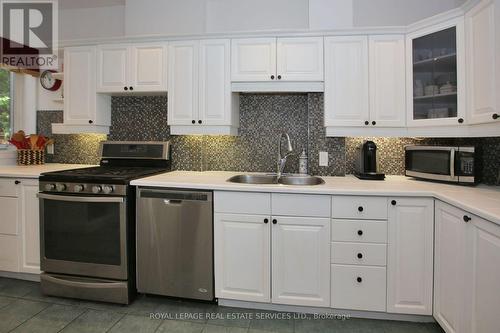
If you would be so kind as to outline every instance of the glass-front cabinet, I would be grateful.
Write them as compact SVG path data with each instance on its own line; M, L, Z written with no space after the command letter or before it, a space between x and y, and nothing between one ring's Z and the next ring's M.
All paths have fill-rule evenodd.
M419 30L408 35L407 40L407 90L408 126L426 126L455 125L464 123L465 92L463 88L464 84L464 31L463 18L431 28Z

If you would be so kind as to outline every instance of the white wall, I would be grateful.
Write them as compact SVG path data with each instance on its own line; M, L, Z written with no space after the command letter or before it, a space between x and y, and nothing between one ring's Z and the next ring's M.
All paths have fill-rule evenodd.
M309 0L254 0L250 1L246 0L206 0L206 32L247 31L278 30L300 30L309 28Z
M206 0L127 0L125 7L125 32L126 36L157 34L175 35L178 34L199 34L204 32L205 28L205 10Z
M457 7L457 1L463 0L353 0L354 26L362 27L369 26L398 26L407 25L415 22L419 20Z
M60 40L88 39L125 36L158 35L183 35L222 32L275 30L325 30L351 27L405 25L462 5L466 0L107 0L103 2L71 0L71 3L62 2L60 13Z
M68 40L96 38L115 37L124 36L125 28L125 6L121 5L103 6L91 8L71 8L59 10L59 39L64 41Z

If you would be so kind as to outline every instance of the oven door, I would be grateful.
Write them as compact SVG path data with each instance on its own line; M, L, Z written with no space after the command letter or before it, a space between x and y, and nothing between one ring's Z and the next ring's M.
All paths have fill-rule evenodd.
M74 196L39 193L40 205L41 264L41 269L45 272L124 280L128 279L127 254L127 240L126 201L124 197Z
M405 163L406 175L409 176L440 181L457 182L458 178L455 172L455 153L458 148L455 147L431 146L409 146L405 148Z

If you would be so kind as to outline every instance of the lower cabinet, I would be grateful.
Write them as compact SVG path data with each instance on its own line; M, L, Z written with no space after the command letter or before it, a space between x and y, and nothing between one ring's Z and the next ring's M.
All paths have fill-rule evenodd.
M0 271L13 272L35 273L36 274L40 272L39 217L39 211L37 195L38 191L38 180L32 179L24 179L0 178L0 212L1 216L0 223Z
M330 303L330 280L329 276L330 250L329 244L330 236L330 220L325 218L272 216L272 303L283 304L328 307Z
M388 206L388 241L387 282L387 312L409 314L432 315L433 276L434 208L434 198L390 198Z
M460 209L441 202L437 202L435 213L436 236L435 243L436 252L435 265L434 317L446 333L471 333L498 332L499 328L500 308L500 290L497 285L500 280L500 226L480 218Z
M270 258L270 216L238 214L222 214L216 213L214 220L215 270L215 296L221 298L260 302L270 302L270 279L271 275Z

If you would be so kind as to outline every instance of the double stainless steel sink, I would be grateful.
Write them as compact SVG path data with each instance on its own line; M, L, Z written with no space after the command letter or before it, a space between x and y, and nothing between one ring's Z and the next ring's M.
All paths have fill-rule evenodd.
M286 174L279 177L275 174L240 174L232 177L228 179L229 182L247 184L272 184L295 185L317 185L324 184L324 180L320 177L305 175Z

